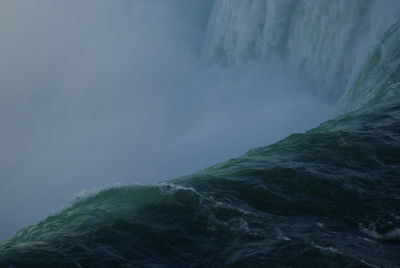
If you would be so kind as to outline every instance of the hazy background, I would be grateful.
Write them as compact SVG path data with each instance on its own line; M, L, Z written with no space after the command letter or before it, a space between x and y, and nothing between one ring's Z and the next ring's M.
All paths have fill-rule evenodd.
M204 61L201 54L202 45L212 1L180 0L1 0L0 8L0 240L5 238L22 226L33 223L57 208L73 194L85 189L118 183L150 183L183 175L242 154L252 148L276 141L291 133L307 130L329 117L332 108L303 93L309 90L299 78L288 75L283 67L249 63L240 67L226 67L218 65L218 59Z

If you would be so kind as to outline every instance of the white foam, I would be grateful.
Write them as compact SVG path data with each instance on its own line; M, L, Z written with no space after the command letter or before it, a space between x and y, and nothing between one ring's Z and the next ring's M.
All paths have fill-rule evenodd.
M400 228L395 229L387 232L383 234L381 234L371 229L363 227L361 227L360 230L364 233L373 238L380 240L394 240L399 241L400 239Z

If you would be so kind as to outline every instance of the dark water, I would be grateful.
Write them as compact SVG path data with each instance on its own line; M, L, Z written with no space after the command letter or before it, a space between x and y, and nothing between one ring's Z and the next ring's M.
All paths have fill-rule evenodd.
M357 267L400 267L400 102L393 102L368 111L363 110L340 117L303 134L294 134L282 141L273 145L252 150L243 156L204 170L192 175L162 184L147 186L125 186L106 189L87 197L83 197L68 207L36 224L21 230L0 247L0 267Z

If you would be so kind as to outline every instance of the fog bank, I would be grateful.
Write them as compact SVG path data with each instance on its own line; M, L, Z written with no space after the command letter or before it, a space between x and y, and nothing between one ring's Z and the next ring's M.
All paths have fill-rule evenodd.
M150 183L183 175L239 155L252 148L272 143L294 132L306 131L329 117L332 108L306 92L315 92L303 79L288 72L284 66L263 64L252 62L229 68L209 59L204 60L201 52L212 5L211 1L165 0L141 0L123 1L99 0L39 1L5 0L0 3L0 147L0 240L23 226L35 222L60 206L73 194L82 190L118 183Z

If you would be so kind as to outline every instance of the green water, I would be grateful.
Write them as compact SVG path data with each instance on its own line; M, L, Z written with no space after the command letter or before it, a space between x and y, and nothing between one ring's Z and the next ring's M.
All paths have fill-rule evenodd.
M400 265L400 132L400 102L393 102L369 112L359 111L327 122L304 134L294 134L284 140L273 145L252 150L243 156L209 168L192 175L157 185L143 186L124 186L107 189L80 199L68 207L36 224L21 230L0 247L0 267L250 267L277 267L281 266L312 267L366 267L373 265L392 267Z

